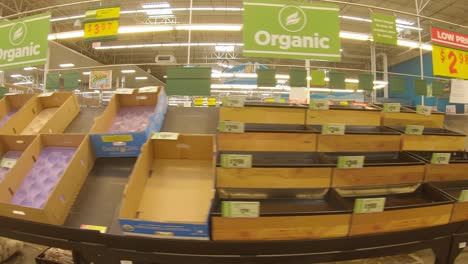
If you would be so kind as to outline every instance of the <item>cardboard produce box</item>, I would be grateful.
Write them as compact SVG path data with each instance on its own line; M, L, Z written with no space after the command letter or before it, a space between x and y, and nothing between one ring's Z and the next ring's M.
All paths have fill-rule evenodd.
M244 107L231 107L221 106L219 113L219 121L232 121L250 123L286 124L294 124L305 125L306 106L289 104L269 103L246 103Z
M332 168L336 165L325 157L322 153L312 152L292 152L238 151L220 151L218 156L217 179L217 187L220 188L329 188L331 184L331 176ZM229 167L223 166L222 158L227 156L236 157L250 157L251 161L251 165L243 168Z
M5 95L0 101L0 131L3 126L8 123L8 122L26 103L32 98L36 96L35 94L12 94L10 95Z
M7 135L1 135L0 138L0 183L7 177L11 169L16 166L16 162L22 155L29 145L35 140L36 136Z
M404 185L391 187L387 186L379 188L338 188L336 190L349 206L355 209L352 217L350 231L350 236L401 231L428 227L447 224L450 219L453 207L453 199L439 190L429 185ZM371 202L365 202L361 201L357 204L358 199L370 199ZM382 204L375 202L383 198L385 199ZM358 213L357 211L362 209L368 211ZM384 209L376 211L376 209Z
M439 182L430 183L430 185L440 190L444 193L452 198L455 202L453 210L451 217L450 222L455 222L464 221L468 220L468 202L466 194L468 189L468 180L463 180L461 181Z
M303 125L281 124L264 124L246 123L244 126L244 132L240 133L224 132L219 132L217 135L218 150L225 151L310 151L316 151L317 139L319 131Z
M345 206L344 202L333 190L323 189L218 189L217 198L212 211L212 240L284 240L307 239L339 237L346 236L349 231L351 216L351 210Z
M44 134L37 137L23 153L9 173L0 184L0 215L24 220L59 225L63 224L79 192L81 187L94 163L89 136L77 134Z
M381 151L379 152L388 151L399 151L401 146L401 134L391 129L380 126L346 126L345 129L344 135L332 135L324 134L318 135L317 151L322 152L349 152L366 151L370 152ZM321 131L321 126L314 125L313 127L317 130Z
M402 133L402 150L409 151L464 151L465 147L465 143L466 135L445 129L439 128L426 128L425 126L422 135L405 134L405 127L391 126L389 128L393 129L398 132Z
M380 109L370 106L352 105L348 106L334 105L330 105L328 110L315 110L309 109L307 110L306 123L308 125L322 125L328 123L338 123L347 125L368 126L379 126L381 122L381 116Z
M32 135L48 133L62 133L79 113L80 109L76 95L72 93L64 92L51 93L41 94L26 102L24 106L0 129L0 133L5 134L11 134Z
M426 167L425 182L440 182L449 181L468 180L468 153L460 151L461 152L445 151L411 151L410 154L422 160L426 163ZM446 161L442 163L439 159L440 154L445 155L450 155L448 161L444 159L448 157L441 157Z
M156 92L148 92L134 89L133 94L114 94L108 105L102 115L96 118L93 126L90 130L91 138L95 152L97 157L131 157L138 156L141 147L147 140L153 132L159 132L163 124L168 105L166 94L163 88L158 88Z
M144 145L133 170L128 184L125 189L119 220L123 233L130 235L146 235L164 238L179 238L208 240L210 236L209 227L209 214L214 194L215 164L215 148L214 137L210 135L198 135L180 134L177 140L169 140L151 139Z
M363 168L339 168L335 167L332 172L332 187L349 187L372 186L392 185L418 183L423 181L425 173L425 164L420 160L404 152L350 152L346 153L342 152L336 153L325 153L326 157L336 165L340 156L364 156Z
M401 106L400 112L382 112L382 126L397 126L416 125L420 125L428 127L437 128L444 128L444 120L445 114L441 112L435 111L432 112L431 115L427 115L417 114L415 107L407 106ZM373 104L379 108L383 108L383 104Z

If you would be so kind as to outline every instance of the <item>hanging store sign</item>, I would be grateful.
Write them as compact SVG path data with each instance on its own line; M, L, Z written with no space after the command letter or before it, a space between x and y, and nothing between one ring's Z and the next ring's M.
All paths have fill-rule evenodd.
M109 71L91 71L90 73L89 88L90 90L101 89L111 89L112 87L112 70L107 70Z
M340 28L339 9L338 5L322 4L313 4L302 2L297 2L274 0L246 0L244 3L244 25L243 29L244 47L244 56L251 57L263 57L318 60L337 61L341 61L341 54L340 50L341 46L339 35Z
M398 34L396 26L396 16L390 16L377 13L371 13L372 23L372 28L373 38L375 42L389 44L393 45L397 45L397 36Z
M442 76L456 78L464 79L468 79L468 51L457 50L455 49L433 45L432 55L433 63L433 74L436 76Z
M84 33L84 37L86 41L98 41L113 40L117 39L118 33L120 14L120 7L116 7L102 8L101 7L92 9L86 11L85 16Z
M28 66L41 65L46 63L48 50L48 37L50 26L50 21L51 15L48 13L27 17L11 21L0 23L0 70L4 70L16 68L22 68Z
M451 47L453 48L467 50L468 52L468 35L452 31L439 28L435 27L431 27L431 39L433 44L437 44L441 46Z

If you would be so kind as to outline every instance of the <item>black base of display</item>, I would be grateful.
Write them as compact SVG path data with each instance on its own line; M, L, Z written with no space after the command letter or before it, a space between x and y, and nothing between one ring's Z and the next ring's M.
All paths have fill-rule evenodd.
M66 227L48 225L8 218L0 216L0 236L11 238L33 243L72 250L78 263L121 263L122 259L144 264L182 263L201 264L240 263L244 264L251 263L312 263L347 260L409 253L423 249L431 249L434 253L438 264L452 264L457 255L461 252L460 243L468 240L468 233L456 234L462 230L466 231L467 222L456 223L428 228L383 234L315 240L230 242L159 239L133 236L102 234L95 231L82 230Z

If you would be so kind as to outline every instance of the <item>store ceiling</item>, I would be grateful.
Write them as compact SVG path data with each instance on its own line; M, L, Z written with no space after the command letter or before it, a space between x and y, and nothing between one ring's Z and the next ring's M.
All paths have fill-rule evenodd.
M163 80L167 66L144 65L155 62L155 58L158 54L175 56L177 63L183 64L187 63L187 47L132 48L113 50L94 50L90 44L80 39L65 39L58 42L76 51L92 58L104 64L142 64L141 68L146 71L150 69L151 74ZM417 0L422 5L427 4L420 15L451 22L468 27L468 7L465 0ZM231 64L237 64L250 61L266 64L295 65L303 65L302 61L279 59L251 59L242 57L242 47L236 47L234 52L225 58L215 51L213 46L191 47L191 63L215 63L227 60ZM311 66L332 67L370 70L370 42L342 39L343 54L341 63L313 62ZM340 5L342 16L349 16L369 19L371 11L368 7L351 5L353 4L370 5L412 13L415 13L415 2L411 0L388 0L384 1L366 0L349 0ZM161 32L120 35L118 40L102 43L103 46L163 43L188 43L188 31L173 30L166 32ZM0 15L6 16L20 12L53 6L79 2L71 0L0 0ZM242 11L221 11L194 11L192 23L197 24L242 24ZM192 43L242 43L242 31L192 31ZM120 5L122 11L135 10L141 10L143 4L167 2L171 8L189 8L190 0L141 1L116 1L102 0L101 5ZM376 45L377 54L384 53L388 54L390 65L419 55L419 50L406 47L391 47L387 45ZM51 10L53 18L82 15L87 8L99 5L99 1L94 2L56 8ZM242 8L242 0L195 0L192 7ZM342 30L369 34L371 30L371 23L341 18ZM147 13L122 14L121 25L140 25L150 23ZM53 32L62 32L78 30L82 28L76 25L77 19L71 19L53 22ZM433 24L456 29L460 28L426 19L421 19L421 25L423 42L430 43L430 34L429 27ZM189 11L173 11L173 22L180 24L189 24ZM399 38L414 40L418 40L418 31L413 29L401 30ZM408 15L393 13L400 19L410 22L415 23L417 18ZM287 67L279 67L279 71L287 71ZM392 12L375 10L377 12L392 14ZM62 56L52 52L52 56Z

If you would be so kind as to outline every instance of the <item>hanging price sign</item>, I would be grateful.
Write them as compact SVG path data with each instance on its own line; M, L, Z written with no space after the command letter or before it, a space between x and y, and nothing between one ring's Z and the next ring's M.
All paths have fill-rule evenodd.
M90 40L88 39L105 38L116 38L116 37L118 33L119 24L119 20L107 20L109 21L104 21L86 22L85 24L84 35L85 39Z
M468 79L468 52L460 50L444 47L433 45L432 58L433 56L433 74L439 76L443 76L464 79Z

